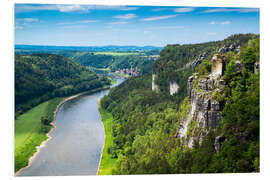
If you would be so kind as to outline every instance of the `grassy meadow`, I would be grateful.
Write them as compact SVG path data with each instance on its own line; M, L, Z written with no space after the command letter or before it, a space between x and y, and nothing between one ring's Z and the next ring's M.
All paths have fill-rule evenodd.
M110 175L112 174L112 170L115 164L116 160L114 157L113 159L109 153L108 155L108 148L112 146L113 145L112 126L113 122L113 118L112 114L107 111L101 107L100 103L99 106L99 111L101 115L102 120L104 125L106 137L105 135L105 142L102 154L102 157L99 169L98 175Z
M15 172L24 167L28 165L29 159L36 151L36 146L40 146L41 142L47 139L46 133L51 129L51 125L44 126L41 122L41 118L46 116L51 123L54 118L54 112L57 106L64 98L54 98L39 105L35 107L23 114L19 116L15 122Z

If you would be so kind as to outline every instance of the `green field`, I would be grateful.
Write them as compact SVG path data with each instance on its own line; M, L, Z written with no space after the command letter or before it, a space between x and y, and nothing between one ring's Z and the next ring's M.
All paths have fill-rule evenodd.
M106 52L94 52L95 55L106 55L117 56L132 55L143 55L143 53L133 52L108 52L104 51Z
M106 137L105 140L105 144L103 150L102 157L99 170L98 175L110 175L112 174L112 170L115 164L116 160L117 159L112 158L110 154L109 155L107 149L113 145L112 127L113 119L112 114L107 111L101 107L100 103L99 105L99 111L101 115L102 120L104 125Z
M111 85L113 85L117 83L117 80L114 78L108 76L108 80L109 78L111 82Z
M52 125L44 125L40 122L42 117L47 117L50 122L52 122L54 117L54 112L57 106L64 98L55 98L45 102L35 107L23 114L19 116L15 122L15 172L23 167L27 166L29 159L36 151L36 146L40 146L41 142L47 139L46 133L51 129Z

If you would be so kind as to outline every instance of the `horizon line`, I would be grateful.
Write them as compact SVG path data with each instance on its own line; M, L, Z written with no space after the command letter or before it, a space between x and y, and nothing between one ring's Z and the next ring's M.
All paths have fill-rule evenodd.
M89 45L42 45L38 44L40 45L34 44L14 44L14 46L18 45L31 46L49 46L64 47L100 47L113 46L128 47L126 46L142 47L164 47L167 45L163 46L149 45L139 46L141 45L91 45L93 46Z

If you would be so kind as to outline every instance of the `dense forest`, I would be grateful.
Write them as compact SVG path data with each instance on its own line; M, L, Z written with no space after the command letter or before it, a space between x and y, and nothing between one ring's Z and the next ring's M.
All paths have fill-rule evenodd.
M144 174L193 173L249 172L259 172L260 163L259 146L259 117L260 107L259 103L260 81L260 72L254 70L254 64L260 60L259 36L251 34L242 35L238 34L221 41L191 45L169 45L162 50L159 58L153 66L153 72L157 74L157 82L161 91L157 92L151 90L151 75L147 75L131 78L112 90L101 101L101 106L114 116L113 130L113 145L107 149L112 158L117 159L113 174ZM223 76L225 86L220 93L213 95L215 99L223 104L222 120L215 129L209 129L201 141L195 141L192 147L187 147L181 139L176 136L181 121L185 119L190 110L190 101L187 95L187 83L188 77L196 72L198 77L205 77L211 73L211 56L224 46L229 46L234 43L241 46L241 52L232 51L224 53L224 60L226 64L226 69ZM168 92L168 85L172 77L180 86L177 93L171 97ZM194 67L189 65L204 52L207 56L200 65ZM220 150L217 152L214 145L217 136L221 136L225 139L221 144ZM192 131L196 124L190 124L187 133ZM236 61L240 62L242 71L238 70Z
M94 72L78 63L73 60L64 57L59 55L51 54L46 54L42 54L24 55L15 54L15 108L16 116L45 101L51 99L55 97L62 97L89 90L102 87L110 84L110 80L105 77L98 77Z

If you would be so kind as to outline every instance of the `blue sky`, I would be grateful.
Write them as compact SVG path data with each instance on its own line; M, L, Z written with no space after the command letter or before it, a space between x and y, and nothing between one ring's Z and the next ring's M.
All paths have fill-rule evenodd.
M15 4L15 19L14 23L15 29L15 44L41 45L86 46L125 45L133 45L144 46L149 45L160 46L164 46L168 44L177 44L197 43L223 39L232 34L239 33L259 33L259 8L253 8L197 7L135 6L112 6L90 5L75 5L31 4Z

